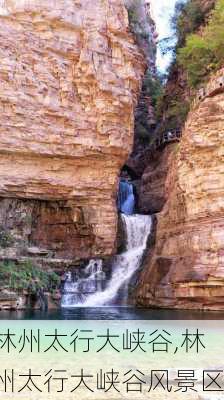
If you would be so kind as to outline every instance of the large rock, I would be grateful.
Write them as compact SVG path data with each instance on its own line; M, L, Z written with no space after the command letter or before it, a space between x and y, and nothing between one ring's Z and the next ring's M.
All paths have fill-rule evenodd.
M6 198L29 199L31 206L28 208L26 201L24 208L34 209L35 221L31 228L30 234L35 246L41 245L45 248L59 248L63 256L84 257L109 255L114 251L117 221L116 204L117 176L132 147L133 139L134 111L145 68L144 57L136 45L128 27L128 16L122 0L32 0L26 1L6 0L0 3L0 52L1 56L0 73L0 110L1 114L0 137L0 196ZM16 218L17 211L14 207L12 218ZM43 205L34 203L35 201L44 201ZM19 212L23 208L19 203Z
M153 214L161 211L164 205L166 200L165 193L165 183L174 151L178 148L178 143L171 143L167 145L163 151L155 151L152 155L148 166L145 170L141 179L138 203L139 213Z
M167 201L159 217L156 239L156 244L153 254L146 264L145 270L142 276L138 291L138 304L166 307L224 310L224 89L221 78L224 74L224 69L212 79L207 88L206 97L195 103L189 115L180 145L180 149L174 158L166 181Z
M129 21L132 32L134 32L136 39L140 47L143 51L147 61L147 65L153 75L156 74L156 56L157 48L156 44L158 40L158 34L156 30L156 25L152 15L152 6L150 0L124 0L124 2L129 14Z

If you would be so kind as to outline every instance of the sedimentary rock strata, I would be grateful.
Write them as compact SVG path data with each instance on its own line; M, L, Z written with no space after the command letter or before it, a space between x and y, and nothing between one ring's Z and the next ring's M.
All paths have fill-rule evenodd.
M167 178L166 185L167 201L162 212L159 214L155 248L141 278L138 293L138 300L140 304L164 307L207 309L224 309L224 91L221 78L224 74L222 69L209 83L203 98L197 100L189 115L184 130L179 150L174 157Z
M166 200L165 187L165 182L169 169L173 154L173 153L178 146L178 143L170 143L166 148L161 151L155 151L151 154L151 158L149 164L142 175L139 193L139 200L138 205L140 213L145 213L152 214L157 213L161 211L164 205Z
M63 255L67 252L74 257L85 257L111 254L114 249L117 223L116 204L117 176L131 149L133 140L134 111L145 68L144 57L136 45L128 26L128 14L122 0L53 0L34 0L28 1L4 0L0 5L0 140L0 197L26 199L48 202L40 206L39 216L35 219L36 231L32 231L30 239L47 248L61 246ZM60 202L55 212L55 202Z

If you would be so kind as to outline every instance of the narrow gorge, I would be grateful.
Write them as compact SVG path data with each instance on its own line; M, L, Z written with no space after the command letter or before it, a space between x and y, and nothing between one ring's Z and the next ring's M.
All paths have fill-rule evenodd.
M218 61L208 58L207 71L195 71L189 61L188 71L183 61L189 45L188 36L193 35L203 38L216 15L218 6L224 20L223 1L190 0L178 9L176 25L178 30L192 4L197 6L195 25L179 36L173 50L175 55L167 77L162 79L157 72L156 59L159 44L151 0L0 0L0 50L1 54L0 77L0 309L48 309L118 306L177 309L224 310L224 69L221 49L216 51Z

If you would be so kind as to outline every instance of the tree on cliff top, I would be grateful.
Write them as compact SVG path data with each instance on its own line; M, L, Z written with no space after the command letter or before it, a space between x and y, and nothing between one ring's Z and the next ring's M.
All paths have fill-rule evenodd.
M172 19L172 25L177 37L177 48L182 47L185 43L186 37L191 33L195 32L205 21L206 14L204 13L199 0L191 0L187 2L180 0L176 4L175 9L175 13Z
M177 0L173 17L171 19L171 24L173 35L169 37L162 39L159 44L161 50L163 54L171 53L174 59L176 59L176 55L177 49L184 46L188 35L195 32L201 25L205 23L208 8L206 8L206 12L202 9L201 4L201 0L188 0L186 3L186 0ZM212 2L210 6L212 7Z
M215 8L212 12L207 25L202 32L195 34L190 34L187 38L186 45L178 50L178 61L183 67L187 73L189 84L191 87L195 87L204 82L207 77L210 73L219 69L223 65L224 61L224 0L217 0Z

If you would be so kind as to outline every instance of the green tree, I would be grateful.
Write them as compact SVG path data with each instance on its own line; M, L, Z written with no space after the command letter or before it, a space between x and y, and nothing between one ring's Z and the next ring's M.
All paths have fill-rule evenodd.
M218 0L216 4L215 8L211 14L209 21L202 34L190 34L187 38L186 45L178 50L178 61L187 72L189 84L192 87L196 87L206 79L210 72L217 70L224 62L224 45L223 47L224 39L224 0Z

